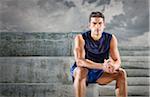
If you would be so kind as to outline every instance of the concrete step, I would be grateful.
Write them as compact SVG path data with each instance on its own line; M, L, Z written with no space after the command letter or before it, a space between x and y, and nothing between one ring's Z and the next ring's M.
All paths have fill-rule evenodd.
M70 83L72 78L71 79L70 72L70 65L74 63L73 57L0 57L0 82L15 82L19 83L26 82L55 82ZM149 69L130 69L130 67L126 69L128 77L148 77L150 76L149 71Z
M118 43L118 47L120 51L145 51L150 50L150 46L146 46L138 45L138 46L133 44L132 46L125 45L119 44Z
M149 69L125 69L127 73L127 76L130 77L150 77Z
M3 83L57 83L68 84L72 84L72 82L73 84L72 79L66 80L67 79L61 80L58 78L57 79L55 78L50 77L50 79L48 80L44 79L41 81L42 80L37 80L37 79L33 81L32 81L28 79L24 79L24 80L18 78L18 80L17 81L12 79L7 79L7 80L3 77L1 77L1 81L0 82ZM149 77L127 77L127 79L128 85L133 86L135 86L138 85L136 86L140 85L145 86L150 85L149 81L150 79ZM113 86L111 85L115 85L116 82L114 81L110 83L107 85Z
M150 54L149 53L150 51L148 50L143 50L145 51L141 50L143 51L130 50L132 51L128 50L120 50L120 55L123 56L149 56Z
M65 37L62 41L61 39L59 40L55 40L39 39L35 40L37 39L25 40L0 40L0 55L1 57L6 56L70 56L71 50L71 45L67 38L65 40Z
M128 95L133 96L148 96L149 94L149 86L128 86ZM110 86L97 86L99 87L98 92L100 96L105 96L103 95L108 96L116 95L115 94L115 90L114 92L115 88L116 87Z
M133 46L135 45L131 46L127 46L119 45L118 47L120 55L123 56L149 56L150 55L149 51L150 53L150 47L148 46ZM75 55L73 53L74 44L72 42L72 47L71 45L72 49L71 52L71 56Z
M130 97L150 97L148 96L127 96ZM97 96L100 97L117 97L115 96Z
M58 33L40 32L4 32L0 32L0 56L71 56L73 55L73 51L74 43L73 44L74 38L77 33L70 32L68 33ZM119 48L121 55L125 55L120 51L128 51L124 54L127 55L148 55L144 52L140 53L138 51L147 51L149 50L149 46L134 46L136 45L128 46L120 43ZM137 51L138 53L133 52L132 51ZM130 50L131 51L132 53L129 54Z
M122 63L123 62L136 62L134 61L139 62L149 62L150 56L121 56Z
M59 65L62 61L63 63L65 62L67 64L73 64L74 62L74 57L72 56L68 57L64 56L66 57L58 57L54 56L56 57L52 56L54 57L0 57L0 64L29 64L27 63L34 64L43 64L41 63L46 62L45 65L47 62L47 60L50 64L51 63L55 64L54 63L58 64L59 62ZM141 68L143 69L150 68L149 63L150 63L149 58L150 60L150 56L121 56L122 62L122 66L125 68Z
M70 64L73 63L72 60L73 62L72 58L54 57L4 57L6 58L2 57L0 59L0 82L20 82L18 83L25 82L61 82L65 83L71 80L70 71Z
M71 44L74 40L74 37L78 34L82 32L60 32L56 33L55 31L55 33L51 32L35 32L37 33L33 32L0 32L0 40L11 41L23 41L36 40L34 41L41 40L62 40L66 39L69 40L70 38ZM143 46L141 45L134 45L133 43L132 47L130 44L130 46L123 43L119 43L119 45L118 45L120 50L144 50L149 49L149 47L144 45Z
M91 95L88 97L103 97L104 96L106 97L109 96L107 97L111 96L115 96L115 86L107 86L109 85L102 86L95 84L90 84L91 85L88 87L91 87L87 89L87 95ZM137 97L138 96L149 96L149 91L146 89L149 89L149 86L128 86L128 96L133 96Z
M121 67L125 68L129 69L127 68L134 69L149 69L150 67L150 63L149 62L135 61L129 61L125 62L122 62Z
M22 84L18 83L20 84L16 83L12 84L9 83L3 84L4 83L0 84L0 96L9 97L64 97L66 96L61 96L61 95L63 91L62 85L60 84L48 84L34 83L30 84L32 83L24 83ZM69 93L72 94L72 92Z
M127 80L128 86L146 86L150 85L150 81L149 83L150 77L127 77ZM108 84L110 86L115 86L116 82L117 81L114 81Z
M5 83L0 84L0 94L1 96L10 97L42 97L74 97L73 94L73 85L54 84L36 83L21 83L23 84L17 83ZM87 97L91 97L108 96L114 96L115 94L115 86L102 86L95 84L90 84L87 89ZM149 86L128 86L128 95L131 96L149 96Z

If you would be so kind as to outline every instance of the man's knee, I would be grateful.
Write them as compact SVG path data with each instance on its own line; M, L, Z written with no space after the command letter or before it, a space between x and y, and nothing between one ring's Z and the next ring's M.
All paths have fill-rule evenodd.
M118 75L118 77L122 79L122 80L126 80L127 76L127 75L126 71L122 68L119 68Z
M87 77L88 71L88 69L86 68L81 67L77 67L75 71L75 76L74 74L75 79L77 79L81 80Z

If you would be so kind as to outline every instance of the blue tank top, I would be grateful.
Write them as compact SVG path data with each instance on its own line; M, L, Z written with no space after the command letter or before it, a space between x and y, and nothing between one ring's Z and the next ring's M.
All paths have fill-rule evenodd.
M104 61L104 59L108 59L109 57L110 42L112 37L112 35L108 33L104 32L103 32L101 37L100 39L95 41L91 36L91 31L87 31L87 32L82 33L82 36L85 42L85 47L84 45L85 53L85 59L88 59L98 63L103 63Z

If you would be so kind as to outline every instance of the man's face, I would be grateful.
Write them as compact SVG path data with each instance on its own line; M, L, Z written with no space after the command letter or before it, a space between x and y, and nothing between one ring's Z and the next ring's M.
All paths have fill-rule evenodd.
M89 23L89 27L91 30L91 34L95 36L95 37L101 35L101 34L103 31L105 27L105 24L103 18L99 17L91 17L91 21Z

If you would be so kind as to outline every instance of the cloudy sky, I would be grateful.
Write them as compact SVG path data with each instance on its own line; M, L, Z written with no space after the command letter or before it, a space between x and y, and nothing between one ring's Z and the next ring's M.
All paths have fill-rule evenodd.
M105 30L106 32L113 33L117 36L119 40L129 41L130 40L134 41L136 38L134 37L147 37L141 41L147 41L148 37L149 29L149 4L148 0L0 0L0 31L7 32L40 32L80 32L84 31L88 29L87 25L88 23L88 17L92 10L93 11L99 11L103 12L106 18L106 22L107 26Z

